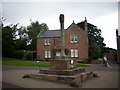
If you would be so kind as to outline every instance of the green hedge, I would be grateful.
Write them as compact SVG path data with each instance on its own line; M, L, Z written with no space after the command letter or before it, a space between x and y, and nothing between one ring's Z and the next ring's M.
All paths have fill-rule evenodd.
M13 52L13 54L12 58L21 59L23 58L24 52L23 51L19 51L19 49L17 52L17 50Z
M33 60L33 54L30 52L29 51L26 55L26 60Z

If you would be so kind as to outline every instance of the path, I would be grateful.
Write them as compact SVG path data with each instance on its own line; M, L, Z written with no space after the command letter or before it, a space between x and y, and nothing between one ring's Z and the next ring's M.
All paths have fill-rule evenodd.
M42 68L40 67L23 66L15 66L7 65L3 65L3 86L4 88L6 84L12 84L7 86L14 88L15 88L17 85L19 89L19 87L30 88L72 88L72 87L66 84L59 83L42 80L39 80L27 78L23 78L21 77L25 74L31 73L35 73L38 72L38 69ZM87 72L88 71L92 71L91 70L96 72L101 77L90 79L92 80L88 80L82 83L82 88L117 88L118 86L118 67L116 63L112 64L111 62L110 64L112 68L110 70L107 68L102 66L102 64L94 65L90 67L86 67ZM13 86L14 84L15 86L15 87Z
M82 85L83 88L118 88L119 87L118 82L118 75L119 77L118 73L119 75L118 70L118 64L114 61L109 61L109 66L110 64L111 68L105 67L104 68L103 64L99 64L94 66L95 67L86 67L87 72L88 71L92 70L96 72L100 77L94 78L90 80L85 81Z

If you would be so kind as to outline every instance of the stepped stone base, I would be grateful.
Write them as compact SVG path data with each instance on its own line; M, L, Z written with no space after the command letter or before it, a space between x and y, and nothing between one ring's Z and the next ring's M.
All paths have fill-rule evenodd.
M72 75L86 71L85 70L85 69L81 67L78 68L76 68L67 70L63 70L57 69L59 70L55 69L43 69L39 70L39 73L44 74L48 74L61 75Z
M82 82L90 78L92 78L94 73L92 71L90 72L84 72L72 75L67 76L69 75L60 75L46 74L40 74L42 73L37 74L33 74L25 75L31 78L40 79L52 81L63 83L70 84L74 81L77 81L78 84L78 81L81 85L81 81Z
M76 62L69 59L62 59L58 60L56 59L52 61L51 61L50 65L51 63L51 65L49 69L43 69L39 70L39 73L37 74L32 74L24 75L24 78L28 78L28 77L37 79L41 79L46 80L58 82L69 84L72 86L76 86L78 87L82 84L80 83L88 79L93 77L94 75L93 71L86 72L85 70L86 69L81 67L77 68L76 69L76 64L75 64Z

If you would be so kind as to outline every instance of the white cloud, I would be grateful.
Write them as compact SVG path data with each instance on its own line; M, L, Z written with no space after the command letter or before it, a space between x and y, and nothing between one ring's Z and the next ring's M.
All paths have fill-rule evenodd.
M33 21L37 20L41 23L47 23L49 29L60 29L59 16L62 12L65 16L65 28L67 28L73 21L74 19L75 23L76 23L80 22L84 20L84 17L87 17L88 21L89 22L93 24L102 30L102 35L105 39L105 42L109 47L116 48L116 38L115 31L118 27L118 20L117 15L118 3L112 2L74 2L64 2L60 3L56 2L49 3L51 2L33 2L35 3L24 2L20 3L16 2L6 2L2 3L2 8L3 12L2 13L4 18L6 18L5 24L9 24L11 23L13 24L20 23L20 25L29 25L30 23L30 19L34 20Z
M118 13L115 13L108 15L97 18L91 21L91 23L92 23L97 26L98 26L98 28L102 30L102 35L104 38L104 42L106 43L107 47L115 48L116 49L117 48L116 43L116 30L118 27Z
M88 0L2 0L2 2L88 2ZM118 2L120 0L89 0L89 2Z

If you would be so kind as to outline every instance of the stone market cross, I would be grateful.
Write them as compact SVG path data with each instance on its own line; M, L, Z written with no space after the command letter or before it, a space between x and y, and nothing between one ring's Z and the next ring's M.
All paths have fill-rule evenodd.
M23 79L24 78L25 78L29 77L32 78L41 79L53 81L63 83L69 84L74 87L74 86L77 87L75 86L79 87L81 86L81 82L82 82L87 79L92 78L94 75L93 71L86 72L85 69L86 68L80 67L76 67L76 63L74 59L73 61L69 56L68 58L65 54L65 43L64 36L65 38L64 31L65 33L64 26L64 15L62 14L61 13L59 18L60 20L61 36L61 44L62 42L61 49L61 56L58 58L56 58L52 60L50 60L50 66L47 70L46 68L44 69L40 69L38 74L28 74L24 75ZM87 24L86 22L85 24Z

